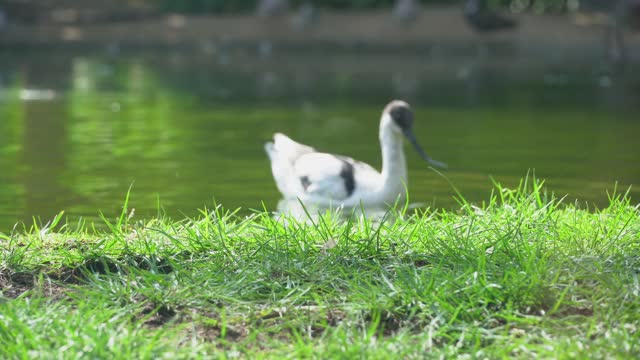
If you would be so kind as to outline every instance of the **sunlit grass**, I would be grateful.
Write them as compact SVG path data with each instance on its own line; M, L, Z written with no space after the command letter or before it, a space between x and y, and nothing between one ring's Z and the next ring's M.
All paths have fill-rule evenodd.
M227 357L417 358L446 356L544 358L616 357L629 358L640 356L640 210L623 194L612 194L608 208L587 211L545 192L540 182L526 178L517 189L507 189L497 184L490 201L478 207L460 199L460 210L407 212L380 222L356 216L342 217L329 213L310 221L274 217L263 211L244 218L219 206L203 211L199 217L175 222L161 217L137 223L126 205L121 217L105 221L109 230L101 233L83 223L63 225L62 214L44 226L0 236L0 358L186 358L214 356Z

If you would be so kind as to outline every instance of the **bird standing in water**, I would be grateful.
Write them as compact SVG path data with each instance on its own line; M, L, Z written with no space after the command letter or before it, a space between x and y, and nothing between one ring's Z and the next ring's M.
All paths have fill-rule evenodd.
M286 199L299 199L302 203L325 207L340 206L351 208L359 206L372 207L391 205L404 198L407 182L407 166L403 146L403 138L407 139L426 162L436 167L446 168L446 164L434 160L426 154L418 142L413 132L413 113L409 105L405 101L394 100L385 107L380 120L379 137L382 153L382 168L380 172L367 164L348 157L318 151L311 147L296 142L285 135L278 133L274 134L274 141L265 144L265 149L270 159L273 177L279 190Z

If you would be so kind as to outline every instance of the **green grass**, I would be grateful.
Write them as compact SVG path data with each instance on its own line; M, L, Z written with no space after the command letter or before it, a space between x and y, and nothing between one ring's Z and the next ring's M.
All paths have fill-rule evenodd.
M0 237L0 359L66 358L152 359L161 358L390 358L431 358L452 357L483 358L638 358L640 354L640 210L623 195L611 195L609 207L602 209L583 209L546 193L540 182L526 178L517 189L506 189L497 184L490 202L476 207L460 199L460 210L408 212L381 222L354 216L344 218L328 213L312 221L272 217L267 211L246 218L218 207L202 211L200 218L173 222L162 217L138 223L124 211L120 219L105 221L110 231L100 232L85 224L62 224L62 214L46 225Z

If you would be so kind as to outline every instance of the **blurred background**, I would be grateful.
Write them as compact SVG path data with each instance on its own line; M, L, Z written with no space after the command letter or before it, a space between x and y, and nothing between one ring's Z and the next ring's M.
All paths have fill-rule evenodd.
M277 130L322 150L345 154L379 167L378 121L383 106L394 97L410 101L416 113L416 133L430 156L450 164L444 178L427 168L414 153L408 152L411 201L435 208L457 209L452 182L469 201L480 203L489 199L493 180L514 187L529 171L546 180L548 190L591 209L606 206L609 194L640 184L640 32L640 0L424 0L299 0L0 0L0 232L10 232L14 224L39 219L44 223L63 209L72 223L80 218L98 222L100 212L111 219L120 213L129 186L136 220L156 215L160 209L176 219L197 214L198 209L218 203L227 208L274 210L280 196L273 182L263 145ZM640 201L638 186L630 188L631 201Z

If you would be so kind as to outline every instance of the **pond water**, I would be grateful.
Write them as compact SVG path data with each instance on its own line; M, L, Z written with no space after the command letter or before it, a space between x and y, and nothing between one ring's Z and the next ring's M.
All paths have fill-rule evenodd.
M408 100L415 109L417 137L430 155L449 164L445 178L428 169L408 147L410 200L434 207L457 208L451 182L473 203L489 199L493 179L513 187L529 170L545 180L549 190L592 207L604 206L616 182L621 190L640 183L640 117L640 80L633 64L617 73L593 59L535 59L520 57L479 58L461 54L435 55L426 52L340 51L275 51L262 47L258 50L236 49L212 53L160 50L114 54L88 51L15 51L0 53L0 232L10 232L16 222L31 224L36 217L44 223L63 209L71 223L80 218L100 222L99 213L113 219L120 213L127 191L131 187L130 208L135 208L135 219L154 216L160 207L173 218L198 215L198 210L218 203L229 209L274 209L280 197L272 179L263 145L276 130L323 150L344 154L379 166L378 121L383 106L393 97ZM630 194L634 202L640 201L640 188L634 187Z

